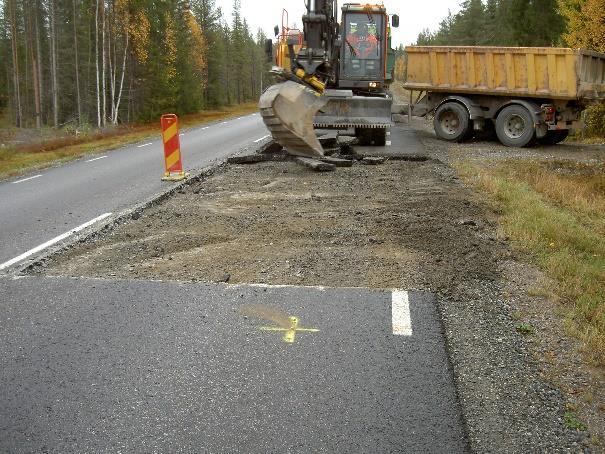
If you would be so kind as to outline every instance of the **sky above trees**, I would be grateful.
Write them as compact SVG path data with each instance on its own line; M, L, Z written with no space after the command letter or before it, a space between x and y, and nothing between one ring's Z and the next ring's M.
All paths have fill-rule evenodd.
M411 2L398 0L376 0L369 3L384 3L389 14L398 14L400 18L400 27L393 30L393 43L396 47L400 44L406 45L414 43L422 30L428 28L432 30L438 28L439 24L448 13L448 9L454 14L460 10L460 0L429 0ZM291 25L294 21L300 27L302 15L305 11L304 0L265 0L261 2L257 0L241 0L242 16L246 19L252 30L262 28L267 36L273 36L272 30L274 26L281 23L282 8L288 9ZM216 4L221 7L226 17L230 17L232 0L217 0ZM351 3L366 3L355 0L350 0ZM346 2L339 0L339 5Z

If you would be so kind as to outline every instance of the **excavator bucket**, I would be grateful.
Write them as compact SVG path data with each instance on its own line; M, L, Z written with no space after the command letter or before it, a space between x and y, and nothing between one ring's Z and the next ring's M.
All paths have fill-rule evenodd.
M324 151L316 136L313 125L315 114L327 103L327 99L303 85L292 81L287 81L269 87L262 95L259 102L260 112L264 122L275 140L286 149L288 153L299 156L308 157L320 157L324 155Z

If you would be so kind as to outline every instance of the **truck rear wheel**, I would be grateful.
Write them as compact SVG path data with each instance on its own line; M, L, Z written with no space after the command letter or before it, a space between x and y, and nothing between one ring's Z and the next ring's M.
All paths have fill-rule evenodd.
M551 130L547 132L545 137L538 139L539 143L546 145L553 145L557 144L561 142L567 138L569 134L569 130Z
M433 122L435 132L438 137L447 141L460 142L468 138L472 132L470 118L469 114L466 108L455 102L446 102L437 109Z
M509 147L524 147L530 145L535 137L535 128L533 119L530 113L525 107L518 105L512 105L503 109L498 116L496 122L496 133L501 143Z

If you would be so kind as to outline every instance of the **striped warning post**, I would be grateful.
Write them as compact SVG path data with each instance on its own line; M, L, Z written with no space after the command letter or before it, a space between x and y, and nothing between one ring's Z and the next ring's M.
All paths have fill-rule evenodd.
M165 114L161 116L161 124L164 147L165 163L165 172L162 180L169 181L178 181L186 178L188 174L185 173L183 169L180 149L180 145L178 125L178 117L174 114Z

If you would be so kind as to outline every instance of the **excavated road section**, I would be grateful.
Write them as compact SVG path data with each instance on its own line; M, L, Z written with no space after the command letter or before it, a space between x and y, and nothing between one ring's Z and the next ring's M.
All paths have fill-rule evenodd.
M231 165L205 180L191 185L165 201L144 211L138 219L121 225L109 234L70 250L44 264L45 275L245 283L258 283L341 287L404 288L436 293L462 410L465 417L471 449L476 452L578 452L583 442L563 426L564 400L560 393L543 381L522 336L516 330L507 299L500 263L512 259L508 245L497 237L493 216L459 180L448 164L430 157L425 161L389 160L375 167L358 163L329 174L314 173L291 162L264 162L253 165Z

